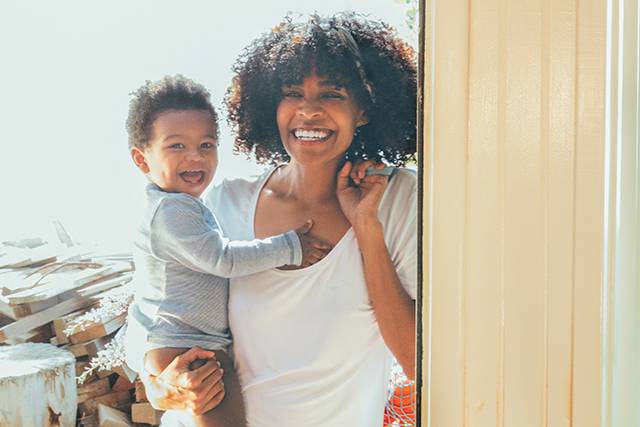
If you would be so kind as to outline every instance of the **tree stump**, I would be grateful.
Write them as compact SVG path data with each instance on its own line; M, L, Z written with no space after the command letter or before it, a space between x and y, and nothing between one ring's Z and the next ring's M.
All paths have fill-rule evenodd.
M75 371L75 359L72 353L48 344L27 343L18 345L0 347L0 426L5 427L74 427L76 418L77 398Z

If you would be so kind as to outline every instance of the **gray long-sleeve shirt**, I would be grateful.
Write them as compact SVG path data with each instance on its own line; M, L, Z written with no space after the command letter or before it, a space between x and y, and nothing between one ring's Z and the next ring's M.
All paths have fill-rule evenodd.
M242 241L231 241L224 237L214 215L199 199L183 193L166 193L152 183L146 188L147 206L135 239L134 259L136 267L134 282L136 291L135 300L129 311L129 329L127 333L136 335L133 340L128 336L128 342L137 341L147 349L163 347L191 347L196 345L213 350L226 348L231 342L227 320L228 278L251 274L286 264L300 264L302 257L301 245L298 237L294 231L262 240Z

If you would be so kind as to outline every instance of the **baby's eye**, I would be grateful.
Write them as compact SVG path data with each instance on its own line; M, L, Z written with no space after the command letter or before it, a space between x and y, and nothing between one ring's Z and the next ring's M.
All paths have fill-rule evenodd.
M217 143L207 142L205 142L201 144L201 148L206 149L211 149L217 147Z
M169 146L170 149L180 149L184 148L184 144L180 143L174 143Z

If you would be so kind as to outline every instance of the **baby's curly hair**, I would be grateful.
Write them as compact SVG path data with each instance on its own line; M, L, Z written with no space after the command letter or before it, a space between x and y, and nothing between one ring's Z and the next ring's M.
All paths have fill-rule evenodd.
M142 149L148 145L151 126L159 114L171 110L204 110L209 111L218 134L218 119L217 114L210 100L210 94L205 87L181 75L174 76L167 76L157 81L146 81L144 85L131 94L132 98L129 105L129 111L126 123L129 148L136 147Z
M315 69L316 74L335 80L348 89L368 117L368 124L359 127L346 154L347 159L360 158L382 160L400 166L415 158L416 146L416 94L417 90L415 57L413 49L399 38L395 30L384 23L367 19L358 14L349 12L326 18L313 13L306 22L296 23L290 14L269 33L265 33L246 48L237 61L233 69L235 76L225 98L229 122L235 134L235 151L255 156L257 162L276 164L289 161L289 157L281 142L276 121L276 109L282 97L281 90L283 84L298 84Z

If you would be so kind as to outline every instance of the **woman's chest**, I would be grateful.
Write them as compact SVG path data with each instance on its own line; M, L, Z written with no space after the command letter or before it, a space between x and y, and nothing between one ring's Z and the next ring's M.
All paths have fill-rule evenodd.
M348 220L344 216L337 201L324 204L318 204L307 206L288 200L263 193L259 198L255 208L254 225L255 238L261 238L276 235L301 226L309 219L313 220L313 225L310 234L335 246L345 234L350 227Z
M378 336L375 319L368 295L358 248L353 232L349 230L327 258L304 270L286 271L271 270L253 275L232 279L230 286L229 316L236 347L242 354L261 353L265 359L261 362L271 366L281 366L292 360L302 364L312 363L321 354L329 349L350 349L365 348L365 341Z

